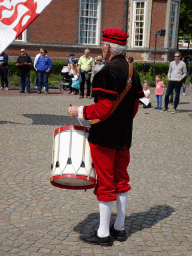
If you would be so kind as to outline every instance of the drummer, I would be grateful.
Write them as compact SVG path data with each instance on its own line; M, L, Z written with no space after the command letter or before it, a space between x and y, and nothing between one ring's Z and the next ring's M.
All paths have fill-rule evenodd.
M133 119L137 112L139 104L139 98L144 96L139 77L134 69L133 71L132 86L130 90L119 105L115 111L111 114L116 100L118 96L126 86L129 72L128 69L128 64L125 58L125 54L127 50L127 42L128 34L122 30L115 28L102 29L103 35L101 45L104 59L108 64L95 75L92 84L92 95L95 99L95 104L87 106L72 106L68 108L68 114L72 117L82 118L86 120L100 119L108 117L105 121L91 125L89 137L90 148L93 161L97 174L97 184L94 192L99 202L100 216L100 224L98 230L89 235L80 235L80 240L90 244L96 244L104 246L112 246L113 240L126 241L126 233L124 227L125 217L127 206L128 192L131 188L129 184L129 176L127 172L127 168L130 160L129 150L131 146L132 134L132 129ZM113 205L113 201L116 201L117 211L117 215L116 220L113 225L109 228L112 209Z

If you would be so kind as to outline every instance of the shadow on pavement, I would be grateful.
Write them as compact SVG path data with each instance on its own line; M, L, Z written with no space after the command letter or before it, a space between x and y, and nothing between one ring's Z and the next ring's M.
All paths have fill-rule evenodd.
M174 212L175 212L174 208L166 205L156 205L158 206L151 207L149 211L142 212L138 213L135 213L131 214L128 218L126 215L125 222L125 228L127 236L127 240L132 234L147 228L150 228L156 224L160 221L170 216ZM85 219L73 228L73 232L74 231L81 234L88 234L92 232L93 230L97 230L99 225L99 213L93 213L88 215ZM114 223L116 218L116 214L112 214L111 221L111 223Z
M72 118L68 116L60 115L41 114L40 114L23 114L23 116L27 118L32 119L33 122L32 125L53 125L64 126L73 125L80 126L80 125L79 121L75 118ZM89 121L85 121L83 120L81 121L83 125L84 126L89 126Z
M19 124L24 125L22 123L18 123L9 121L0 121L0 125L3 124Z
M177 112L180 113L186 113L184 112L188 113L186 112L191 113L192 111L192 110L181 109L177 109Z

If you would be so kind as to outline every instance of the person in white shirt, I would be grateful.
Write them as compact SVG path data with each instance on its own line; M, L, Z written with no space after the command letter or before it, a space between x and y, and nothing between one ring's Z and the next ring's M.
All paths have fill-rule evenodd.
M144 96L146 96L138 100L143 104L143 108L149 108L151 107L150 98L150 90L148 88L148 83L146 82L144 82L143 86Z

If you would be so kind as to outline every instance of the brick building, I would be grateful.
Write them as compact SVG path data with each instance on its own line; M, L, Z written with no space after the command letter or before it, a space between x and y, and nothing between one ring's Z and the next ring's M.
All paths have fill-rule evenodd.
M101 42L101 29L109 27L116 27L127 31L130 36L128 43L129 50L126 56L133 56L135 60L144 62L153 61L154 56L155 38L155 33L161 29L166 30L165 37L157 35L157 50L156 61L168 61L171 55L177 48L178 25L180 4L180 0L69 0L53 0L50 4L22 34L22 35L11 44L6 51L15 60L14 56L18 56L20 47L24 47L28 50L28 54L33 57L38 53L40 46L48 50L48 55L54 60L64 60L68 59L71 52L74 52L79 59L85 48L90 48L92 57L101 54L100 40Z

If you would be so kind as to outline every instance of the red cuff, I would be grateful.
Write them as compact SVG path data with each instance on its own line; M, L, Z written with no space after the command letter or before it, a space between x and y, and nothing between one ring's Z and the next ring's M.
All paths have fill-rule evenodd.
M104 98L102 98L98 96L98 102L89 106L85 106L83 109L83 116L85 120L101 119L104 118L108 117L111 113L113 111L115 100Z

